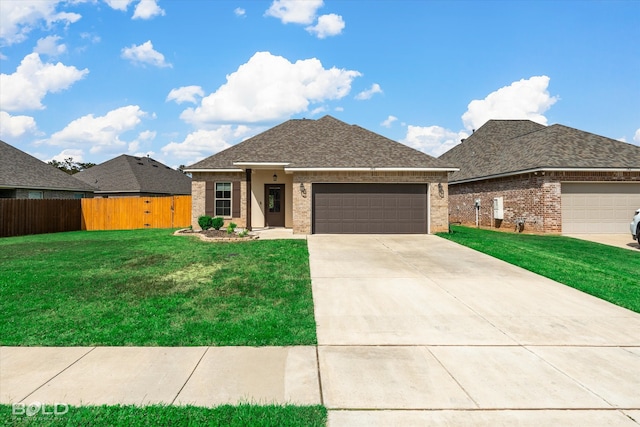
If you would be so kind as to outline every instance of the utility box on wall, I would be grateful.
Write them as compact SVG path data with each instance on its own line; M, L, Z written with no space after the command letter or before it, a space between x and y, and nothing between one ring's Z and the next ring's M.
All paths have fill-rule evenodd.
M494 219L501 220L505 219L504 218L503 199L503 197L497 197L493 199L493 203Z

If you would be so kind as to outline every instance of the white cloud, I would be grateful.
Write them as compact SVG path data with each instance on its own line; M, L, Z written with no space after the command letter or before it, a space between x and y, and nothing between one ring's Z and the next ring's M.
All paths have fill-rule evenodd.
M314 21L317 11L323 4L323 0L306 0L302 1L298 0L274 0L270 7L266 12L266 15L280 19L282 23L310 24Z
M309 33L314 34L321 39L331 36L339 35L345 27L345 23L341 15L333 14L327 14L319 17L316 25L306 27L306 29Z
M190 86L186 86L174 89L171 90L166 99L166 101L174 101L179 104L186 102L194 103L194 104L198 102L197 97L201 99L204 95L204 90L199 86L192 85Z
M56 155L46 161L47 162L54 160L61 162L68 158L72 158L74 162L83 162L84 154L83 150L79 149L65 149Z
M392 115L389 115L381 124L381 126L388 128L390 128L393 122L394 122L398 120L398 118Z
M145 131L139 133L138 138L138 140L143 141L151 141L155 139L157 135L156 131L145 130Z
M477 129L490 119L528 119L545 125L548 121L543 114L557 101L559 97L552 97L547 90L550 79L546 76L535 76L528 79L522 79L491 93L483 100L475 100L470 103L467 110L461 117L466 130ZM403 143L426 153L437 157L459 144L460 140L468 137L468 133L463 130L457 132L438 126L429 126L425 127L409 125Z
M156 16L165 16L165 11L157 5L157 0L140 0L135 9L132 19L141 19L145 20L150 19Z
M169 156L173 159L188 160L190 162L195 162L225 149L232 145L227 141L234 140L234 128L230 125L224 125L212 130L205 130L201 129L189 134L182 142L171 142L160 149L165 156Z
M246 15L246 10L242 8L238 7L239 8L234 9L234 13L236 16L243 17Z
M156 138L157 132L148 130L139 133L137 138L133 141L128 144L128 153L136 153L140 150L143 145L149 146L152 141Z
M327 111L327 107L325 106L319 106L311 111L310 114L312 116L316 116Z
M140 45L133 45L130 47L122 49L122 57L129 60L133 63L142 65L147 64L161 68L166 67L172 67L172 64L165 62L164 55L154 49L152 42L150 40Z
M136 105L130 105L110 111L106 115L97 117L91 114L79 118L73 121L60 131L53 134L49 139L41 142L50 145L72 147L91 147L90 152L95 153L106 151L121 150L128 145L121 138L122 134L135 128L147 114Z
M522 79L491 93L482 100L474 100L469 103L468 110L461 116L466 129L477 129L490 119L528 119L546 125L548 120L543 114L559 99L556 95L551 97L547 89L551 78L545 76L535 76L528 79Z
M21 115L17 116L13 116L4 111L0 111L0 139L7 140L20 137L28 133L33 134L37 133L37 128L36 123L33 117Z
M59 12L56 10L59 4L64 4L67 2L60 0L50 0L46 1L40 0L4 0L0 2L0 40L3 44L10 45L24 41L32 30L43 23L50 25L60 21L66 25L76 22L81 19L81 15L75 13Z
M632 140L638 144L640 144L640 128L638 129L637 129Z
M240 66L237 71L227 76L227 82L215 92L203 98L199 107L186 109L181 115L182 119L190 123L200 125L208 123L242 122L249 123L282 120L294 114L307 111L310 104L331 100L341 99L349 93L353 79L361 75L358 71L333 68L325 69L317 58L299 60L293 63L282 57L273 55L268 52L257 52L248 62Z
M126 11L128 7L134 0L104 0L110 7L117 10Z
M67 89L74 83L82 78L88 73L88 69L80 70L72 66L66 66L59 62L55 64L49 63L43 63L37 53L32 53L26 56L13 74L0 74L0 104L4 110L11 111L34 109L43 109L42 100L48 92L55 93Z
M375 83L370 88L361 92L355 96L355 99L360 100L367 100L371 98L374 94L383 92L379 84Z
M59 36L48 36L38 40L33 52L40 54L44 54L49 56L54 57L58 56L66 52L67 49L65 44L60 44L56 43L62 38Z
M407 133L405 138L401 142L409 146L432 156L437 157L460 143L460 140L468 137L467 133L463 131L455 132L439 126L434 126L422 127L409 125L407 129Z

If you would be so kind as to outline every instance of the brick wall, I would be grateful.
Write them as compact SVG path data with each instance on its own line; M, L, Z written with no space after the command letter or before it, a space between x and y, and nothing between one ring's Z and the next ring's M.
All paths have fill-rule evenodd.
M234 173L222 173L200 172L194 172L192 176L192 226L194 230L200 230L198 223L198 218L205 214L205 197L206 199L205 189L207 181L216 182L228 182L241 181L241 200L240 207L241 217L235 218L225 219L225 223L234 222L240 227L246 227L246 205L247 195L246 177L244 172Z
M500 229L515 230L517 218L525 218L524 231L540 233L562 233L561 196L561 182L640 182L640 172L559 172L531 173L476 182L449 185L449 221L472 226L476 224L474 201L480 198L479 226ZM493 199L497 197L503 197L504 220L493 219Z
M430 185L430 216L432 233L448 230L448 205L447 172L353 172L297 172L293 178L293 215L294 219L293 232L301 234L311 234L312 216L312 182L323 183L423 183ZM306 191L301 191L300 186L302 182ZM441 190L437 185L441 182Z

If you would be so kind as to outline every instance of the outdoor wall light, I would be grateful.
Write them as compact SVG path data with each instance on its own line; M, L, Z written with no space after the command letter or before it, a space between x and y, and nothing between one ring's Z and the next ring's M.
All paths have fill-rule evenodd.
M300 185L300 191L303 198L306 198L306 193L307 195L306 189L304 185L305 184L301 182Z
M442 183L438 183L438 192L440 197L443 198L444 198L444 189Z
M277 178L277 174L274 174L273 177L273 181L276 182L278 177Z

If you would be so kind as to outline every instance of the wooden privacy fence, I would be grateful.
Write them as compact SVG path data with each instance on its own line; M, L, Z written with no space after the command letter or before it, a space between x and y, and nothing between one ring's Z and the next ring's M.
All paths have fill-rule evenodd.
M114 230L152 228L169 228L186 227L191 224L191 196L173 196L169 197L142 197L82 199L82 230Z
M0 237L4 237L80 230L82 214L81 200L77 199L60 200L56 199L37 200L33 199L0 199Z
M107 230L157 228L171 228L186 227L191 224L191 196L171 196L165 197L100 198L67 200L61 199L40 200L26 199L0 199L0 237L82 230Z

